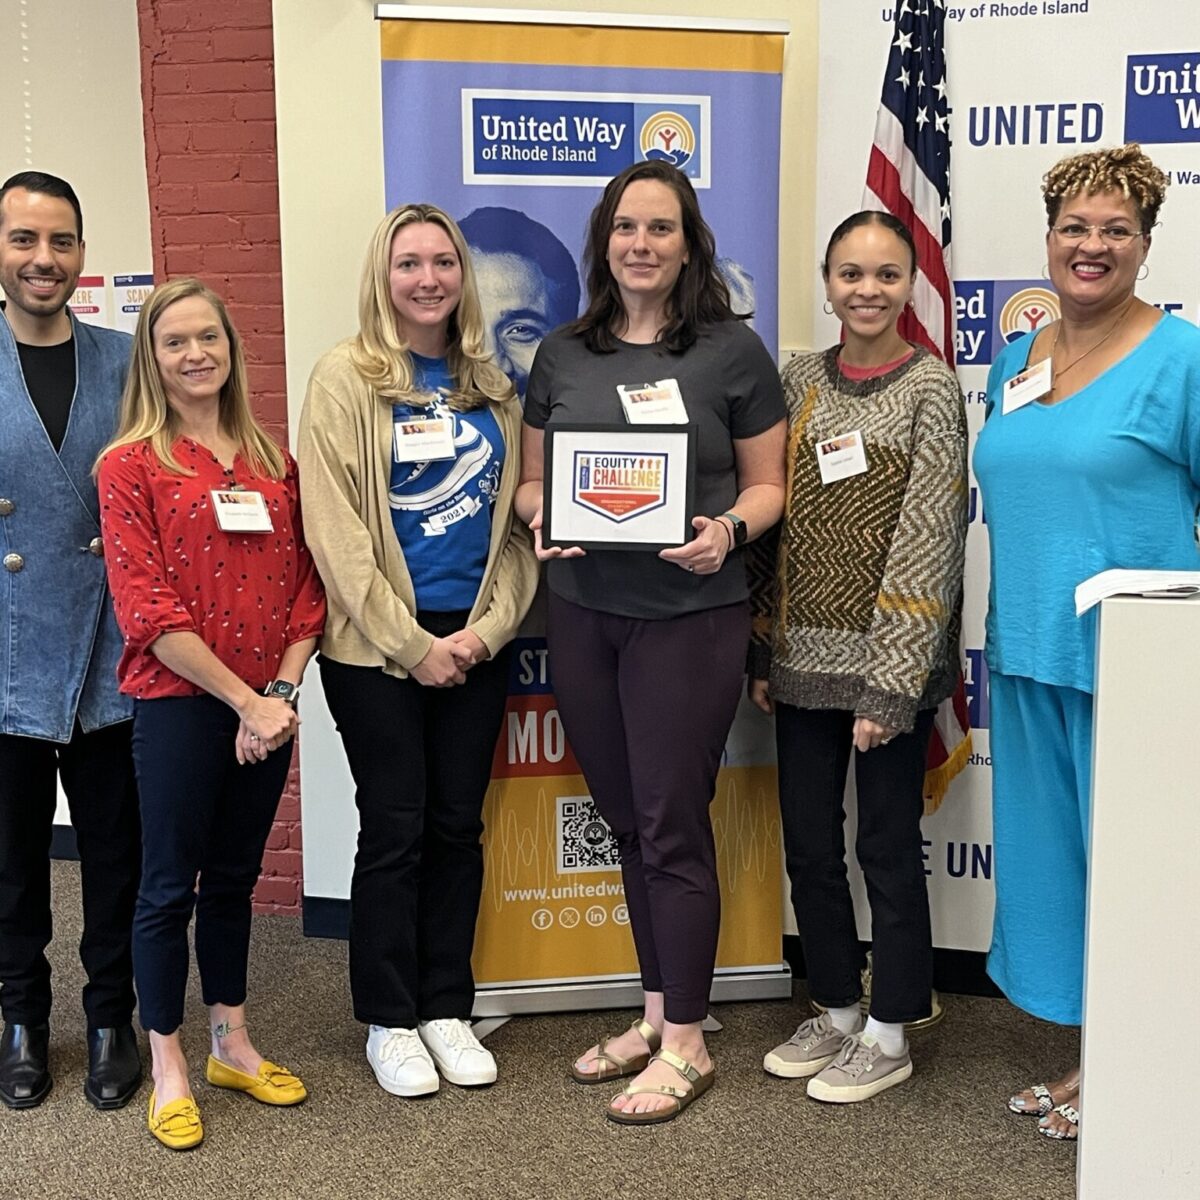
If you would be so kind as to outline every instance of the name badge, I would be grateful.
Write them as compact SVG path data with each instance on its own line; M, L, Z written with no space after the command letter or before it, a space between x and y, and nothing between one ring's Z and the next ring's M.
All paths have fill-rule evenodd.
M1051 360L1047 358L1027 368L1003 383L1002 414L1007 414L1045 396L1050 392L1052 384Z
M224 490L214 489L210 493L219 528L224 531L237 532L273 532L273 523L263 495L259 492L239 489Z
M451 459L455 457L453 426L453 417L412 417L399 419L393 423L394 443L394 458L397 463L418 462Z
M823 485L828 485L845 478L865 473L868 468L861 431L855 430L818 443L816 447L817 459Z
M618 385L617 389L627 422L631 424L688 424L688 416L677 381L673 378L637 385Z

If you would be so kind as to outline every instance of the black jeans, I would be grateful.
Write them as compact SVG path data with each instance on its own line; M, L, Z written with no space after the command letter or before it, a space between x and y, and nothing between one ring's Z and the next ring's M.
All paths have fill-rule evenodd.
M61 774L80 853L84 928L79 951L88 979L82 998L88 1024L94 1028L128 1023L134 1006L130 937L141 855L136 785L130 746L131 722L122 722L85 734L76 723L70 742L63 744L22 736L0 735L0 983L0 1005L8 1023L39 1024L49 1019L52 998L50 967L44 952L52 937L49 852L56 801L56 774Z
M629 618L578 606L550 593L547 635L555 692L565 729L597 808L611 828L619 848L627 906L644 990L664 993L666 1020L680 1024L702 1021L707 1014L720 925L720 896L710 810L722 754L741 692L750 627L749 609L745 602L661 620Z
M776 703L776 728L782 820L793 904L804 951L811 998L825 1007L847 1007L860 1000L862 958L845 862L844 799L854 715L847 711L806 709ZM922 848L923 777L934 709L919 712L913 733L896 735L889 744L855 756L858 826L855 851L865 878L872 919L872 975L871 1016L888 1023L914 1021L930 1015L932 971L931 931Z
M350 982L355 1018L365 1024L409 1028L426 1019L470 1018L475 993L471 959L483 879L482 808L508 693L508 648L467 671L465 684L445 688L425 687L412 678L398 679L373 668L345 664L319 657L325 697L342 739L355 786L360 825L352 879L349 945ZM463 628L466 614L420 614L420 624L438 637Z
M251 919L251 894L258 877L265 845L290 766L292 743L275 750L262 762L238 765L233 744L240 720L232 709L211 695L138 700L135 707L133 744L143 825L143 868L134 921L133 951L141 1022L146 1030L169 1035L182 1024L188 969L188 923L196 910L195 947L204 1003L234 1006L245 1002Z

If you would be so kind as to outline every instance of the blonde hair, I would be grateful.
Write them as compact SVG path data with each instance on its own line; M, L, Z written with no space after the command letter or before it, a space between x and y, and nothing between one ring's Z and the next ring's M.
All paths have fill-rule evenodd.
M188 277L155 286L142 308L135 333L128 375L122 397L117 431L97 459L96 466L111 449L145 441L166 470L189 477L196 473L183 465L173 456L173 445L180 435L178 418L168 401L155 355L154 330L159 318L173 303L196 296L208 302L216 313L230 342L230 372L219 396L219 418L221 429L235 442L242 457L259 477L284 478L286 462L280 449L258 423L250 409L242 344L221 299L198 279Z
M1135 204L1143 233L1148 234L1157 222L1158 214L1170 179L1141 149L1139 143L1128 143L1120 147L1080 154L1063 159L1050 169L1043 178L1043 193L1050 225L1054 224L1065 200L1079 195L1118 191Z
M462 295L449 321L447 363L456 388L446 400L451 408L461 411L481 407L489 400L502 401L516 396L511 382L493 362L485 349L484 325L473 268L465 240L453 219L432 204L409 204L394 208L378 225L368 247L359 293L359 332L351 344L350 359L364 382L389 404L414 393L414 371L409 347L399 332L390 287L391 246L398 231L411 224L433 224L444 230L454 247L462 270Z

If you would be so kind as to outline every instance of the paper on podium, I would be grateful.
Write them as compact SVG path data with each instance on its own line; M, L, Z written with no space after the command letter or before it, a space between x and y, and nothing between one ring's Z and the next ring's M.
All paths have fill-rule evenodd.
M1105 598L1116 595L1130 595L1167 599L1186 599L1200 595L1200 571L1178 571L1111 569L1095 575L1077 586L1075 593L1076 614L1080 616Z

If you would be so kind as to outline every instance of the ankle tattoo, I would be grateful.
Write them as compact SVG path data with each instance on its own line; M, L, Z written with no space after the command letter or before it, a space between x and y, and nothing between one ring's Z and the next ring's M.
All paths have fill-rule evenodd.
M224 1039L234 1032L245 1029L246 1027L245 1023L235 1026L231 1025L229 1021L224 1021L212 1026L212 1032L215 1037L219 1039Z

